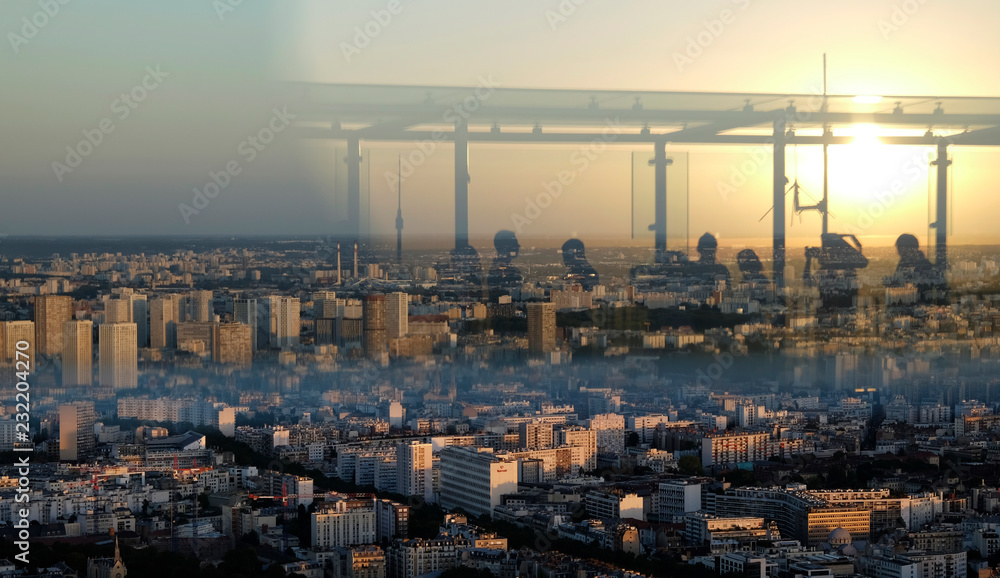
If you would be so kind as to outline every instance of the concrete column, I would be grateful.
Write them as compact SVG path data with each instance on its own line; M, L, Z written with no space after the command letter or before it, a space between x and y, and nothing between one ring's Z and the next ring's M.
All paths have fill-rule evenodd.
M948 166L952 163L947 156L947 142L942 138L938 143L937 150L937 159L931 163L937 167L936 208L936 215L935 230L936 234L935 251L935 263L942 271L948 268L947 252L948 216Z
M774 122L773 167L773 200L772 223L773 249L773 271L772 275L775 288L782 289L785 285L784 273L785 265L785 218L786 214L785 203L785 189L787 184L785 162L785 120L781 119Z
M468 169L468 125L464 120L458 120L455 125L454 143L455 155L454 169L455 173L455 248L459 249L469 244L469 211L468 192L470 179Z

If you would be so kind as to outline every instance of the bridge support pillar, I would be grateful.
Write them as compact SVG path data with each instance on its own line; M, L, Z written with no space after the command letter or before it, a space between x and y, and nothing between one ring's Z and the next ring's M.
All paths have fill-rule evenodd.
M937 147L937 159L931 163L937 167L936 201L935 242L935 265L943 271L948 267L947 249L948 219L948 168L952 163L947 156L948 143L943 139L939 139Z
M470 180L468 162L468 124L463 120L458 120L455 125L454 141L455 215L455 248L460 249L469 245L469 208L468 193Z
M773 282L776 290L784 289L785 284L784 274L785 270L785 188L787 183L785 161L785 120L781 119L774 122L773 142L773 200L772 223L773 249Z
M651 163L654 167L654 242L655 253L658 259L667 250L667 191L666 168L673 160L666 157L666 141L661 139L654 142L654 157Z

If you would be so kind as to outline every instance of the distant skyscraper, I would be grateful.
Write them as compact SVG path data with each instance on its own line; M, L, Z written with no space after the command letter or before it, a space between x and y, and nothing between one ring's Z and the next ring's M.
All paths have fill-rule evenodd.
M409 333L408 324L408 304L409 298L406 293L397 292L386 295L386 307L387 329L388 338L393 339L405 336Z
M253 332L249 325L241 323L213 324L212 360L217 363L230 364L246 367L252 365L253 350L252 345L252 338Z
M138 387L136 324L132 323L106 323L99 326L99 379L102 386L118 389L126 389Z
M154 349L176 348L176 299L169 297L153 299L149 303L150 337L150 347Z
M363 343L364 353L366 357L373 359L381 355L387 348L386 313L386 295L377 294L365 296L363 303Z
M93 337L93 322L88 320L74 320L63 323L62 352L62 387L87 386L92 385L93 363L92 345Z
M253 351L257 351L259 342L258 337L258 303L256 299L243 299L234 299L234 321L249 326L251 330L251 346Z
M92 453L96 445L94 430L95 420L94 403L86 400L72 403L60 405L58 410L59 418L59 448L61 461L76 461L88 458Z
M208 322L213 321L214 315L213 304L213 293L210 291L192 291L189 296L189 321L200 322Z
M2 344L2 361L12 363L18 360L17 351L25 351L28 356L29 365L33 370L35 366L35 323L30 321L9 321L0 323L0 344ZM17 344L22 341L27 342L28 346L26 350L18 349Z
M300 302L299 298L276 296L270 296L267 301L270 324L269 339L271 347L277 348L290 347L299 345L300 327Z
M528 303L527 308L529 350L533 352L548 352L555 350L555 338L556 328L554 303Z
M72 319L73 311L73 301L71 297L64 295L43 295L35 298L34 306L35 328L35 348L38 353L49 356L62 354L63 324Z

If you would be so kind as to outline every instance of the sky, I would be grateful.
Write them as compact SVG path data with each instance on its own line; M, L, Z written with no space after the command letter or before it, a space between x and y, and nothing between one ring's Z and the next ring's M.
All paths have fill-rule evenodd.
M280 130L290 121L270 89L275 81L474 86L485 76L505 87L745 92L808 93L821 84L821 54L829 54L829 92L836 94L886 94L1000 96L1000 60L995 34L1000 5L990 0L845 0L834 4L788 0L636 1L586 0L176 0L154 3L121 0L7 0L0 5L0 78L5 79L0 95L0 234L27 235L164 235L330 234L345 217L337 177L343 142L299 142ZM498 229L516 229L523 239L617 239L631 236L632 158L649 152L612 142L560 198L527 223L517 218L547 182L570 163L577 146L473 145L470 151L470 228L475 244L487 244ZM831 151L831 229L856 231L866 244L888 244L902 231L925 237L928 219L926 150L835 146ZM758 220L770 207L770 160L755 170L737 190L721 195L717 186L755 154L743 147L675 146L670 153L689 157L690 213L685 221L692 239L709 230L730 245L770 236L770 219ZM997 180L996 149L955 148L953 175L955 243L992 242L1000 200L987 193ZM448 237L453 227L451 148L433 156L404 182L405 235L414 240ZM396 192L385 176L413 146L402 143L365 143L373 233L393 234ZM788 150L788 168L813 195L822 192L817 149ZM819 217L807 212L788 231L804 242L819 234ZM878 194L902 178L905 187L888 208L872 210ZM275 129L274 141L254 147L248 139L268 127ZM194 189L212 192L220 191L199 206ZM693 51L691 40L712 37Z

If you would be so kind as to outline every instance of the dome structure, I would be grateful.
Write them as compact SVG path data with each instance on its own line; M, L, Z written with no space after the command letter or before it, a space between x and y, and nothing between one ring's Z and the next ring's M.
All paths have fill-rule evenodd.
M829 534L827 542L835 549L845 545L850 545L853 541L851 533L841 527L838 527Z

